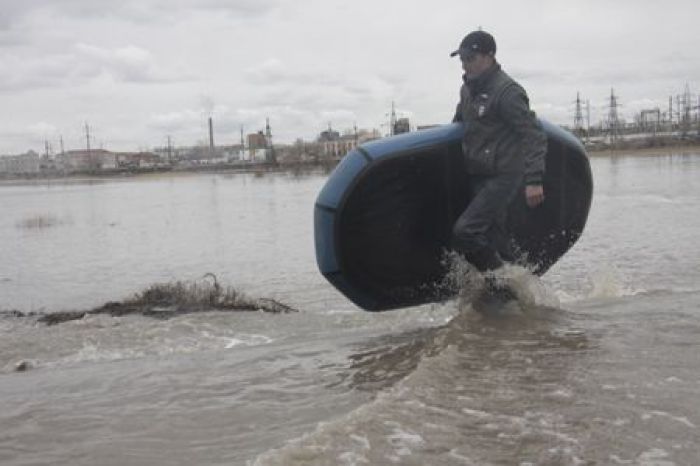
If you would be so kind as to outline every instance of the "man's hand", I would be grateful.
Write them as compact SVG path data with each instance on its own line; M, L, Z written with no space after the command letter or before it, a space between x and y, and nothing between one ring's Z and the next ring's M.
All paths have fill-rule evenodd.
M542 185L527 185L526 188L525 193L527 205L532 208L536 207L544 201L544 191Z

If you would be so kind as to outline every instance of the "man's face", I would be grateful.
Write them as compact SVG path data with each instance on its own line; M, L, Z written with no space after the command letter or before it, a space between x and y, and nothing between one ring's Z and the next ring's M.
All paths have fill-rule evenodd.
M488 69L493 62L493 58L489 55L476 52L477 53L460 54L460 58L462 62L462 67L467 78L473 78L479 75Z

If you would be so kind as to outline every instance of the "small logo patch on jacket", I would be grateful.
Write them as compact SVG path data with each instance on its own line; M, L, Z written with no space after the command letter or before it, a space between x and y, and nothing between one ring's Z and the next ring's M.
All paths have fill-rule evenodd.
M483 103L480 104L478 108L478 117L482 117L485 113L486 107L486 103L485 103L488 99L488 94L483 94L479 95L480 99Z

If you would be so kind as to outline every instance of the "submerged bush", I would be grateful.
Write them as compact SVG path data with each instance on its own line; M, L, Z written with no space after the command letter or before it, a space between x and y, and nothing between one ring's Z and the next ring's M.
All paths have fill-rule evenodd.
M183 314L207 311L261 311L275 314L297 312L297 310L273 299L265 298L250 298L232 287L222 288L213 274L208 274L204 277L211 277L212 281L188 282L179 281L152 285L143 291L126 300L118 302L109 302L97 308L86 311L64 311L39 315L38 321L50 325L83 318L88 315L105 314L113 316L121 316L133 314L138 314L158 318L168 318ZM25 316L37 315L32 313Z
M175 307L179 309L192 308L203 309L207 308L229 310L259 310L276 313L295 312L293 308L271 299L261 298L250 298L232 287L222 288L213 274L206 274L213 278L213 282L184 282L180 281L153 285L130 300L124 302L125 305L164 307Z

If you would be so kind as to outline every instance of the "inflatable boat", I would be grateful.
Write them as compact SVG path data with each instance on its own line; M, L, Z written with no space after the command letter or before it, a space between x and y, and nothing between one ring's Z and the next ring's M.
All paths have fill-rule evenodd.
M368 142L348 152L329 177L315 202L314 227L316 258L319 269L326 279L356 305L368 311L381 311L439 301L449 298L455 292L441 285L447 272L444 259L449 247L453 223L470 201L461 147L462 123L455 123ZM577 241L584 229L591 203L593 186L589 161L583 146L578 139L564 129L540 120L548 139L544 185L546 201L537 208L527 208L523 190L509 208L507 224L517 249L522 253L523 261L537 274L542 275Z

